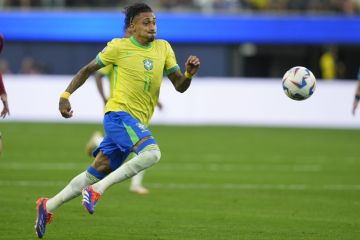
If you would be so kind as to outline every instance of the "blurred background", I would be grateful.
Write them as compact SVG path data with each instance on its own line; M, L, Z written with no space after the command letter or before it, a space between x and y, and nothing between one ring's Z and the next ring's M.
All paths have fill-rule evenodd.
M151 0L145 1L158 13L159 37L169 40L177 54L178 62L183 62L190 52L198 54L202 59L202 69L198 76L255 77L281 77L286 70L295 65L308 66L319 79L355 79L359 66L360 46L359 26L360 0L181 0ZM0 57L0 69L3 73L48 74L74 74L79 68L90 60L103 48L107 41L114 37L121 37L123 33L123 17L121 13L123 7L133 2L121 0L0 0L0 31L4 34L7 41L5 50Z
M360 0L145 0L154 10L157 16L158 36L170 42L176 54L179 66L184 70L184 62L190 53L201 58L201 68L188 90L182 94L176 92L168 79L164 78L160 96L163 109L155 111L150 128L162 150L162 161L146 173L144 184L152 193L144 198L128 194L127 183L112 188L98 207L95 219L80 209L79 200L72 201L57 212L55 222L47 227L46 238L55 240L72 239L124 239L143 240L166 239L178 240L281 239L308 239L317 240L360 239L360 160L360 111L354 117L351 113L360 62ZM0 219L5 219L0 226L0 239L30 239L34 233L35 201L40 196L47 197L57 193L74 176L88 167L90 160L83 150L94 131L102 131L103 102L97 91L93 76L73 94L70 99L75 115L70 119L63 119L58 110L59 97L79 69L93 59L112 38L123 36L123 7L135 1L95 0L0 0L0 32L5 36L6 44L0 56L0 68L9 99L10 115L0 121L4 150L0 159ZM310 98L304 101L293 101L284 94L281 77L289 68L300 65L309 68L317 78L316 90Z
M202 66L193 85L181 98L177 95L168 81L164 81L160 99L165 102L163 111L154 115L153 123L188 124L221 124L302 125L360 127L360 122L350 114L360 62L360 0L175 0L151 0L145 2L153 8L157 16L158 38L169 41L175 51L179 66L183 68L187 57L192 54L200 56ZM7 120L62 121L57 110L58 97L78 70L93 59L112 38L122 37L124 32L123 8L134 1L116 0L17 0L0 0L0 31L5 37L6 43L0 58L0 71L5 74L4 80L8 92L12 115ZM299 103L285 97L281 84L282 75L293 66L304 66L311 70L318 80L315 94L308 100ZM72 98L77 115L71 120L90 121L101 121L103 105L93 81L89 81ZM35 109L29 98L42 107ZM41 90L41 95L30 94Z

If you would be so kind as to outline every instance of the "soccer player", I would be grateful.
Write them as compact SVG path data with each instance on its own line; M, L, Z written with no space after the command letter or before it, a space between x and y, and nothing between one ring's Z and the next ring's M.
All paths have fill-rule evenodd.
M112 65L107 66L102 68L96 72L95 77L97 89L104 103L106 104L108 97L105 95L102 82L104 78L108 78L110 85L110 98L112 98L115 81L113 69L114 69ZM145 172L146 171L142 171L137 174L131 178L130 189L129 187L130 192L136 193L142 195L149 194L149 190L142 184ZM86 146L86 153L91 157L93 152L97 147L98 148L104 137L101 132L97 131L91 136L89 141ZM158 100L157 105L161 110L162 106ZM128 158L132 158L134 154L132 153Z
M181 72L170 44L164 40L155 40L157 29L156 18L152 10L148 5L141 3L130 5L125 11L125 26L129 25L133 35L129 38L113 39L94 59L77 73L59 100L59 111L65 119L74 116L69 100L70 95L82 85L90 75L102 67L109 65L113 65L115 77L114 95L106 104L104 120L103 122L106 135L100 145L95 151L96 156L94 161L89 168L72 179L66 187L52 198L39 198L37 203L36 233L40 239L45 234L46 226L52 219L52 212L66 202L82 194L82 204L91 215L94 211L94 207L105 190L114 184L119 183L150 167L158 162L161 156L159 147L147 126L150 120L157 102L164 71L178 92L184 92L189 88L193 75L197 73L200 66L200 60L195 56L190 56L185 63L185 74ZM137 153L135 157L123 163L131 152Z
M2 77L2 73L0 71L0 98L2 102L3 106L3 108L0 114L1 117L5 119L6 115L10 115L10 111L9 109L7 95L3 81ZM1 54L4 44L4 39L1 33L0 36L0 52ZM2 134L0 131L0 156L3 150Z
M109 98L112 98L115 82L115 76L113 71L114 69L112 65L108 65L98 70L95 75L95 78L97 89L105 105L107 104L108 98L104 93L103 84L103 78L105 77L109 80L110 90L110 94ZM144 177L145 171L142 171L137 174L131 178L130 188L129 189L130 191L138 194L143 195L149 194L149 190L143 186L142 182ZM101 132L97 131L94 132L86 146L85 150L88 155L92 156L95 149L99 147L100 143L102 142L104 138ZM131 35L131 29L129 28L129 24L124 26L125 33L124 37L129 38ZM130 159L130 158L134 157L134 153L131 153L126 160ZM162 105L158 100L157 105L161 110Z
M352 114L355 115L356 111L357 108L360 100L360 66L359 69L357 79L358 79L357 84L355 95L353 103Z
M6 115L10 115L10 111L9 109L7 95L3 81L2 77L2 73L0 71L0 98L2 102L3 106L3 108L0 115L3 118L7 117L6 116ZM2 34L0 34L0 52L1 54L4 44L4 39ZM1 133L0 135L1 137Z
M0 74L0 96L3 106L3 108L0 115L3 118L7 117L6 116L6 115L10 115L10 111L9 109L7 95L3 81L1 71Z
M0 73L0 97L3 104L3 108L1 112L1 117L4 118L8 115L10 114L9 108L8 106L7 95L3 82L1 72ZM0 156L3 150L2 134L0 131ZM0 51L1 53L2 44L0 41ZM1 41L1 37L0 39Z

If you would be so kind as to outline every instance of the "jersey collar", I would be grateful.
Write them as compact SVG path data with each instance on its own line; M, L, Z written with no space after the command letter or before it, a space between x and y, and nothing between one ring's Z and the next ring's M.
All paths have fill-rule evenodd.
M130 38L130 41L135 45L141 48L148 49L152 47L152 43L148 43L150 44L148 46L144 46L139 43L132 35Z

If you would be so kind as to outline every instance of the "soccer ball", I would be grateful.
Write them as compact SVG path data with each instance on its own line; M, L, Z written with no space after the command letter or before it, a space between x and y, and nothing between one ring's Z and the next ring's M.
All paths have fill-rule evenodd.
M294 100L300 101L308 98L314 93L316 86L316 79L312 72L306 68L301 66L297 66L288 70L284 75L282 81L283 90L288 97Z

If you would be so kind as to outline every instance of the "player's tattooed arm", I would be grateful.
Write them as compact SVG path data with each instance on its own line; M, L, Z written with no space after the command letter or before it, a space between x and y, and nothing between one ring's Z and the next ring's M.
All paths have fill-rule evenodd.
M73 79L69 85L66 90L66 92L72 93L78 88L87 80L90 75L96 71L101 68L101 66L97 64L95 59L93 59L90 63L80 69Z
M61 114L64 118L68 118L72 117L73 113L69 99L68 99L70 95L71 94L82 85L87 80L90 75L96 71L101 68L101 66L97 64L95 59L88 64L79 70L77 74L74 77L68 86L65 92L69 94L65 98L65 96L60 97L59 104L59 110Z

